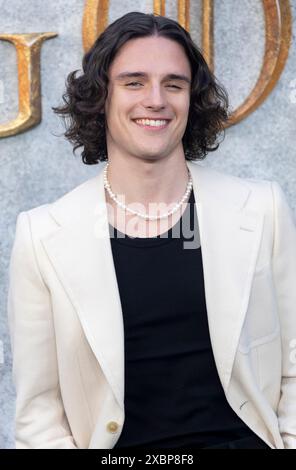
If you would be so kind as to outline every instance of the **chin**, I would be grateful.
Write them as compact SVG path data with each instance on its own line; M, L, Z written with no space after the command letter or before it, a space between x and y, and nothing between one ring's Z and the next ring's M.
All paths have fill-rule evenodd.
M142 158L153 159L157 159L169 154L169 152L162 149L158 149L154 150L150 149L142 149L144 148L138 150L138 156L141 156Z
M154 153L156 154L139 154L138 157L139 158L142 160L145 160L153 162L153 161L160 160L162 157L163 156L158 153L159 154Z

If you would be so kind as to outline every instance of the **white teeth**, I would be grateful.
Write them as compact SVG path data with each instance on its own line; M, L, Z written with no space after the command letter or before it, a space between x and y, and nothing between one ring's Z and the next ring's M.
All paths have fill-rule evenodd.
M154 120L144 119L140 119L135 121L139 124L151 126L156 127L165 125L169 121L163 120Z

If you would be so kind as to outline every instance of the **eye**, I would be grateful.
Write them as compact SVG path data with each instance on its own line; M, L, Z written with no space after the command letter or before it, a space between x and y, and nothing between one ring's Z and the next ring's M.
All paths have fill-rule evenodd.
M131 82L125 85L128 86L135 87L139 86L143 86L144 85L139 82ZM182 88L176 85L167 85L167 87L168 87L176 89L182 89Z
M128 86L132 86L141 85L141 83L137 82L132 82L125 85Z

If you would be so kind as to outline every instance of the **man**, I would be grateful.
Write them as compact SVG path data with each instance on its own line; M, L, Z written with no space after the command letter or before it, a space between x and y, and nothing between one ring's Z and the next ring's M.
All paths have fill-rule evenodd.
M71 120L65 136L78 147L83 146L82 159L87 165L107 160L99 174L52 203L19 214L11 260L8 308L13 349L16 392L16 444L18 448L112 448L116 447L275 448L296 448L296 367L292 348L296 337L296 297L294 285L296 274L296 228L283 192L276 182L247 180L225 174L193 162L217 147L217 137L227 119L227 95L211 73L188 33L175 22L163 17L133 12L122 17L107 28L83 59L83 74L76 78L76 71L69 75L64 107L53 109Z

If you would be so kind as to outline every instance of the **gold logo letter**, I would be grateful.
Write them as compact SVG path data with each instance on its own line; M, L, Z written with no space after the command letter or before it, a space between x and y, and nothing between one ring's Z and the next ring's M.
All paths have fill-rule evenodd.
M6 123L0 125L0 138L14 135L24 131L36 125L41 121L40 74L40 53L42 42L56 36L56 33L31 33L29 34L0 34L0 40L4 40L12 43L16 47L17 55L18 79L18 97L19 105L18 114L16 118Z

